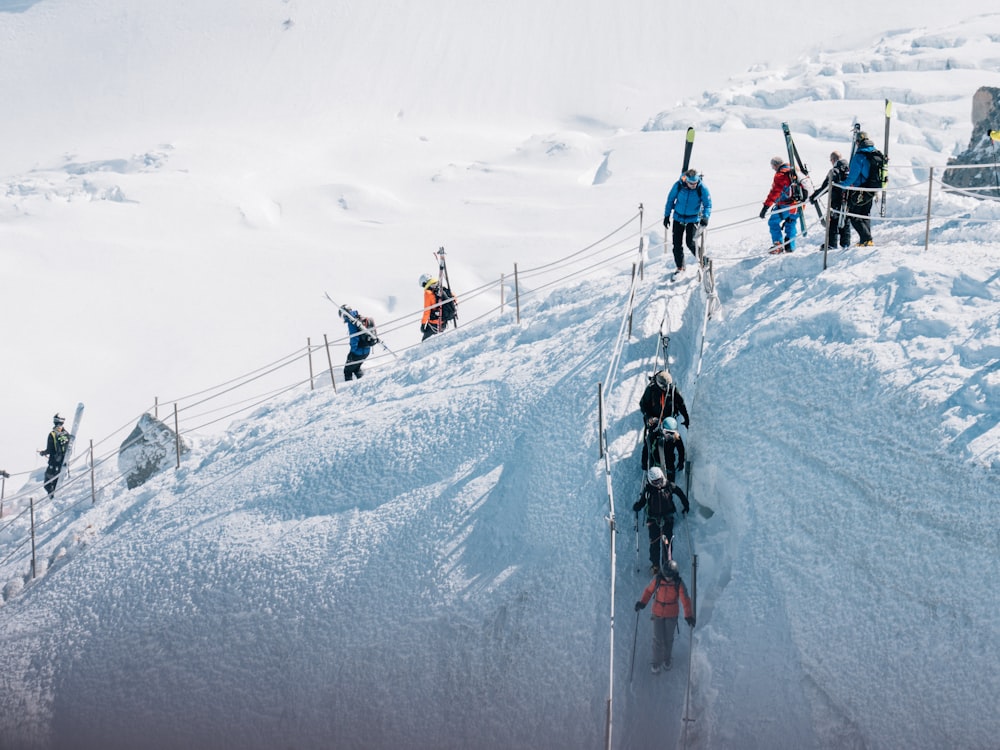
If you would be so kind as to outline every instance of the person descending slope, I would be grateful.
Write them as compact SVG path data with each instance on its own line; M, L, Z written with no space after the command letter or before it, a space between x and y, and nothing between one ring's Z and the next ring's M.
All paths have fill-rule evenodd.
M664 212L663 227L669 229L671 212L673 216L672 248L677 273L685 271L682 240L697 260L696 239L701 228L707 227L711 213L712 205L710 193L695 169L688 169L672 187L667 198Z
M651 417L647 423L646 437L643 444L642 459L642 467L644 471L654 466L661 468L671 482L676 481L676 472L684 468L685 456L685 448L678 429L677 421L672 417L666 417L661 422L655 417Z
M649 535L649 556L652 569L658 569L661 564L661 541L668 546L672 537L674 518L677 509L672 496L676 495L681 502L684 514L688 513L690 508L687 496L681 489L668 480L661 468L653 466L647 473L647 481L638 499L633 505L633 511L637 513L646 507L646 523Z
M639 404L645 427L648 429L648 420L654 417L661 421L667 417L681 417L685 428L689 427L689 416L682 395L673 383L671 375L666 369L656 373L644 391Z
M681 579L676 561L672 560L665 565L665 569L656 573L635 606L637 612L644 608L651 598L654 602L652 612L653 630L651 672L656 675L662 670L669 670L671 666L672 645L680 609L678 602L683 606L686 623L693 628L696 622L691 600L685 585Z
M44 487L51 499L55 491L71 437L64 427L65 419L57 413L53 418L53 427L47 438L47 444L45 450L39 451L39 455L47 457L48 463L45 473Z

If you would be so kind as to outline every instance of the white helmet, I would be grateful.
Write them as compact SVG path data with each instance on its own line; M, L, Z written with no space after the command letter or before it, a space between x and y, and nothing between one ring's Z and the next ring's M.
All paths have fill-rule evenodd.
M679 568L678 563L674 560L669 560L664 567L664 571L665 576L670 577L677 576L679 573Z
M420 276L419 281L422 288L426 288L429 283L435 283L436 279L430 275L425 273Z
M656 466L648 469L647 476L649 483L655 486L660 486L662 487L665 482L666 478L661 468Z

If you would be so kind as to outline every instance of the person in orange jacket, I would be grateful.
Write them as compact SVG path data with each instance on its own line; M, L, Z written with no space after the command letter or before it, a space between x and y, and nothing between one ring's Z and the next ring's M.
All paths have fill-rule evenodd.
M427 274L420 276L420 284L424 291L424 306L420 329L423 335L422 340L441 332L447 327L448 322L457 318L457 301L449 288L442 286L438 279Z
M662 670L668 670L671 665L672 646L679 613L678 600L683 607L686 623L693 628L695 624L695 617L691 601L684 584L679 575L677 561L669 560L664 571L658 571L635 605L636 612L644 608L652 597L654 601L652 612L653 632L651 672L656 675Z
M798 228L798 206L793 195L791 169L787 161L777 155L770 160L770 164L775 173L770 191L764 201L759 216L764 219L773 207L768 223L772 244L771 255L794 251Z

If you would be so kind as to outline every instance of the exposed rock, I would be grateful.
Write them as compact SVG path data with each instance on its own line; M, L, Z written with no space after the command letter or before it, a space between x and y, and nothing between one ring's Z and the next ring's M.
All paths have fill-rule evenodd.
M132 432L121 445L118 460L118 467L125 479L129 490L140 486L153 476L163 470L176 465L177 455L176 433L168 426L147 413L142 416ZM191 448L181 439L180 450L182 455Z
M979 197L1000 197L1000 168L994 165L1000 160L1000 144L990 138L990 131L1000 129L1000 88L992 87L981 87L973 97L972 115L973 129L969 147L966 151L954 158L949 160L949 164L970 165L984 165L982 169L946 169L942 180L945 184L964 189L973 188L992 188L981 190L976 190L974 194Z

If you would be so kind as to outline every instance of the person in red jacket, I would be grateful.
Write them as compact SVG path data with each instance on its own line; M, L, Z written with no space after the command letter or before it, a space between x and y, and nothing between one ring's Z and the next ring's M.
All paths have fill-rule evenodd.
M667 563L665 570L657 572L653 579L643 592L641 599L635 603L635 611L643 609L652 597L654 602L652 611L653 631L651 671L655 674L670 668L673 639L679 613L678 600L683 607L686 623L693 628L695 624L695 617L691 601L684 584L679 575L677 563L673 559Z
M797 216L799 208L792 194L791 168L787 162L779 156L775 156L769 161L775 173L770 191L764 201L759 215L761 219L765 218L769 210L773 208L768 224L772 241L771 255L786 252L793 252L798 231Z

